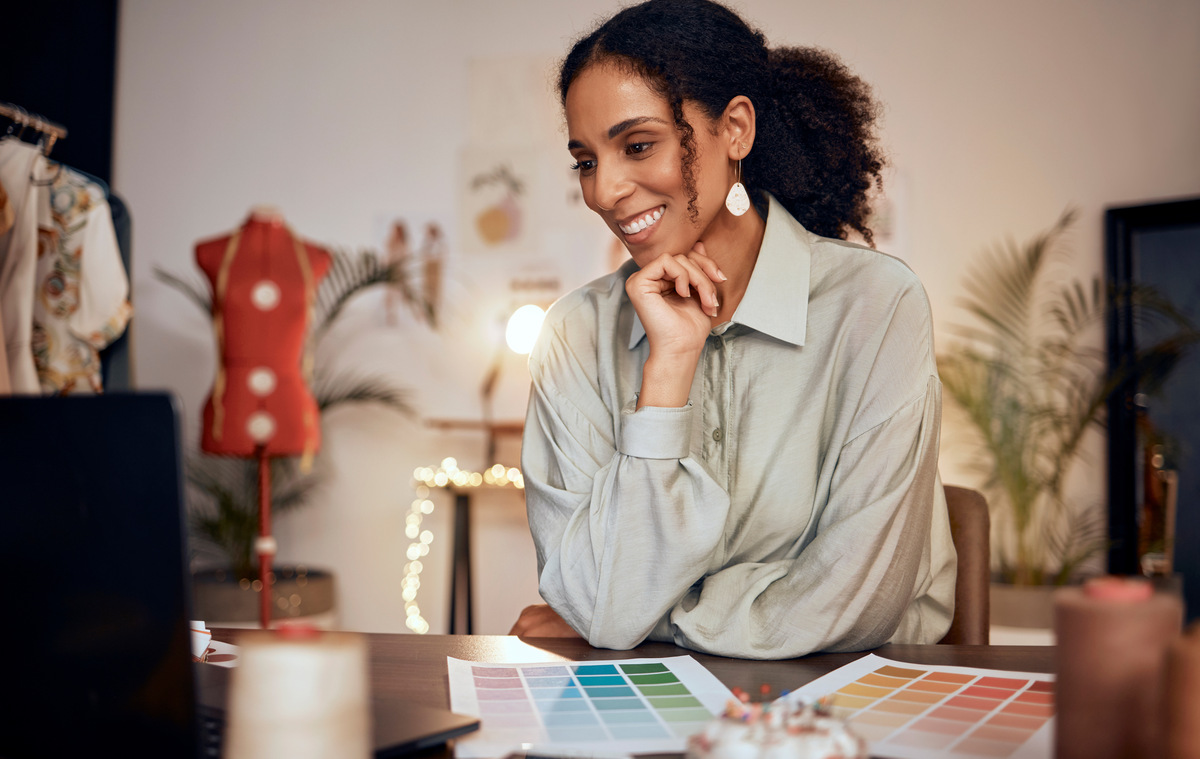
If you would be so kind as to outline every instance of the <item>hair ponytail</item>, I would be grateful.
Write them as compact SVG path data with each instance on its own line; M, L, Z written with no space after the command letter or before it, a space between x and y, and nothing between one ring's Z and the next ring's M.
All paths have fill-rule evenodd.
M856 76L832 54L816 48L775 48L769 52L769 86L765 102L756 103L757 133L755 146L742 165L748 188L769 191L810 231L828 237L844 237L853 229L870 242L873 238L866 223L870 214L870 191L880 185L885 158L877 143L874 126L879 112L868 85Z

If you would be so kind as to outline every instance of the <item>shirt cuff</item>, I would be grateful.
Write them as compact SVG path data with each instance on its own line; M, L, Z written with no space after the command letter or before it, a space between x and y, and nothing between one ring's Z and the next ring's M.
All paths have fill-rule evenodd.
M685 407L673 408L646 406L639 410L635 400L622 410L619 437L617 444L619 452L632 457L650 459L679 459L690 455L690 433L692 425L692 405L690 401Z

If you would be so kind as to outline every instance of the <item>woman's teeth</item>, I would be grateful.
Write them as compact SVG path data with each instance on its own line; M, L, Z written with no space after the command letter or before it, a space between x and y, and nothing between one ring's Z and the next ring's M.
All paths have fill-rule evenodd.
M653 225L660 219L665 209L665 205L640 218L636 219L628 225L618 225L622 232L628 235L631 235L644 230Z

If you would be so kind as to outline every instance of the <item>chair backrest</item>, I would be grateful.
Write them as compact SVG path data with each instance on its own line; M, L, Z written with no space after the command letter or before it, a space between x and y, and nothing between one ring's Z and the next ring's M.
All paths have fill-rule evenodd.
M944 486L952 538L957 554L957 576L955 594L955 610L950 628L939 643L954 644L989 645L990 589L990 521L986 500L979 491L953 486Z

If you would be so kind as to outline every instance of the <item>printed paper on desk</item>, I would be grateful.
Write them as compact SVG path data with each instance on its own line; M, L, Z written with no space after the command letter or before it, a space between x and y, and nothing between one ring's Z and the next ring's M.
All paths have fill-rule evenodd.
M790 698L814 700L832 694L834 715L848 721L851 728L869 742L871 756L889 759L969 759L973 757L1010 757L1014 759L1043 759L1052 756L1054 712L1054 676L1046 674L918 664L894 661L870 654L794 690Z
M481 718L481 730L456 741L455 752L458 759L477 759L502 756L525 745L536 745L540 751L642 753L684 752L687 737L699 730L735 696L713 675L691 656L640 659L494 664L465 661L447 657L452 711Z

